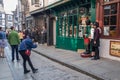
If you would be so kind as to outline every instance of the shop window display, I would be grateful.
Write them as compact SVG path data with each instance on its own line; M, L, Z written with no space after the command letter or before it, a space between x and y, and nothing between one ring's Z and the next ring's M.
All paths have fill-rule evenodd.
M88 26L88 24L90 28L90 20L87 20L91 17L87 14L90 14L89 7L88 9L84 7L83 7L79 9L80 15L79 13L80 17L78 17L77 10L78 9L69 10L65 12L61 12L59 15L58 22L59 27L58 25L59 32L59 36L68 37L75 37L73 38L79 37L83 38L83 35L88 35L89 33L89 32L88 28L89 30Z

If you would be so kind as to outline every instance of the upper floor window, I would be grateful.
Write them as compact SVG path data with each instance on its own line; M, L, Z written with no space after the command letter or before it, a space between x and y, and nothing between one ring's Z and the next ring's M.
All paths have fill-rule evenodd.
M8 20L12 20L12 15L8 15Z
M40 3L39 2L39 0L31 0L31 3L32 5Z

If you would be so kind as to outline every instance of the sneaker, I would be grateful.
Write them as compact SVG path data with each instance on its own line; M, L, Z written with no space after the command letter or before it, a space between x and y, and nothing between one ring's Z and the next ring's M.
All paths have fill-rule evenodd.
M30 70L26 70L25 72L24 70L24 74L26 74L30 72Z
M32 69L34 70L31 72L36 73L38 72L38 69Z

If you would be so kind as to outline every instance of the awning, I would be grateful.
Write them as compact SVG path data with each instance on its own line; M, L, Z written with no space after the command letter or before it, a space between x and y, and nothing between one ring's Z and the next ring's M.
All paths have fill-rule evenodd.
M26 20L32 20L34 18L32 16L28 16L27 18L26 16Z

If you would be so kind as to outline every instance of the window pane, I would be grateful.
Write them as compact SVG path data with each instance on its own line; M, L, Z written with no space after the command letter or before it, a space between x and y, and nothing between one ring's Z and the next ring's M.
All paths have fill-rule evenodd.
M77 23L77 16L74 16L74 24L76 27Z
M72 16L70 16L69 19L69 24L72 24Z
M77 29L77 16L75 14L74 19L74 37L77 37L77 31L76 33Z
M71 33L69 33L72 38L72 25L70 25L70 31L69 32Z
M109 5L105 6L104 7L104 15L109 15L110 13L111 6Z
M66 17L66 22L65 20L66 24L65 22L66 32L66 36L68 36L68 17Z
M62 36L66 35L64 33L64 28L65 24L64 20L66 19L62 18Z
M110 25L116 25L117 19L116 21L116 16L111 16L110 21Z
M105 36L109 36L109 26L104 26L104 34Z
M68 25L66 25L66 36L68 36Z
M104 17L104 25L109 25L109 16L105 16L107 17Z
M59 28L59 36L63 35L62 34L62 18L58 18L58 22Z
M110 36L115 36L116 34L116 26L110 26Z
M111 7L111 14L116 14L117 12L117 4L112 4Z
M70 27L69 25L70 30L69 31L69 35L72 36L72 25L73 27L72 20L72 16L69 16L69 23Z

